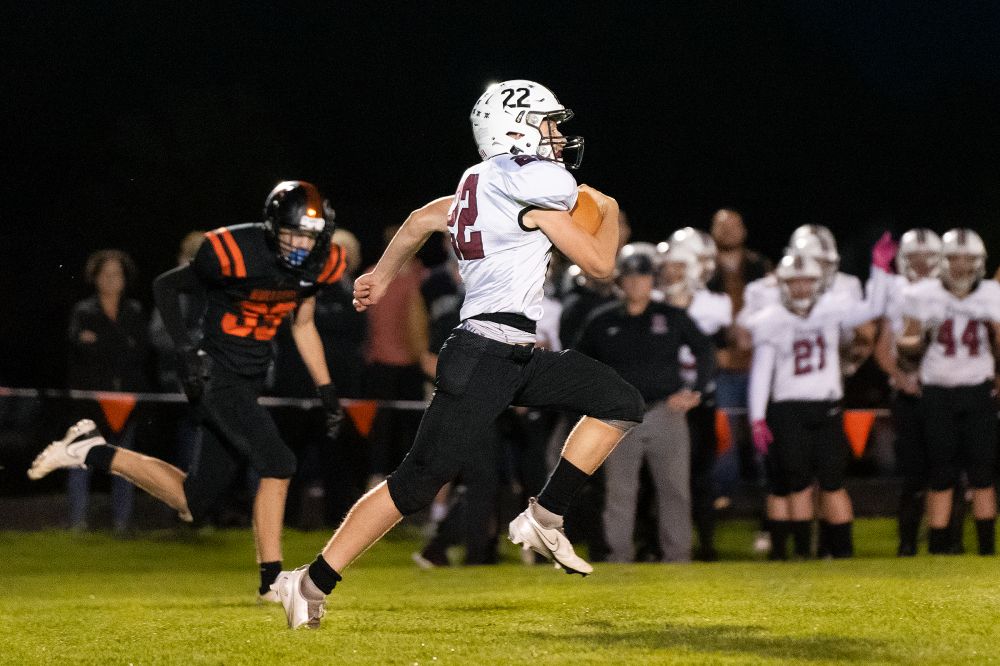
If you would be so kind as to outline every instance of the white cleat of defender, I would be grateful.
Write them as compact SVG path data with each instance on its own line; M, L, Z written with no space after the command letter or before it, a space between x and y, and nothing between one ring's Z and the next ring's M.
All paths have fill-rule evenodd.
M28 477L33 480L38 480L44 477L56 469L86 469L85 462L87 454L93 446L106 444L106 440L98 433L94 420L84 419L79 421L68 429L62 439L54 441L49 445L36 457L27 473Z
M280 573L274 584L271 585L271 590L276 591L285 611L289 629L295 629L305 626L311 629L319 628L321 619L325 613L325 599L317 601L306 598L301 591L301 579L308 574L308 565L304 565L290 572L284 571Z
M593 572L592 566L576 554L571 543L560 528L546 528L539 524L532 514L532 507L536 502L535 498L531 498L527 509L512 520L509 526L509 538L512 543L519 545L525 550L531 550L555 562L557 567L562 567L567 573L585 576Z

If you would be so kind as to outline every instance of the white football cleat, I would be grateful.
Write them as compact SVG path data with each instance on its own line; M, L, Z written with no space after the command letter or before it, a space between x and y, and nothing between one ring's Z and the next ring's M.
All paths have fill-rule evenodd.
M532 514L532 507L536 502L536 498L531 498L527 509L512 520L509 526L509 538L512 543L521 545L524 550L532 550L555 562L557 566L561 566L567 573L575 573L585 576L593 572L593 567L575 553L572 545L561 528L546 528L540 525Z
M762 530L755 532L752 546L753 550L756 554L767 554L771 549L771 537L770 532Z
M98 445L105 445L106 441L97 430L94 421L87 418L79 421L68 429L62 439L54 441L49 445L36 457L27 473L28 477L33 480L41 479L56 469L86 469L85 460L90 449Z
M292 571L280 573L270 590L276 591L285 611L289 628L294 629L304 626L311 629L317 629L320 625L320 619L325 615L325 599L317 601L305 598L301 590L301 582L303 577L308 575L308 565L304 565Z

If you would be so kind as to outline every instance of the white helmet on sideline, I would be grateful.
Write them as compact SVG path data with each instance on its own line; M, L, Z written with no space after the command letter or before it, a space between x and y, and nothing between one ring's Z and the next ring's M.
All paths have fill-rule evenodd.
M985 275L986 248L981 238L975 231L965 228L957 228L947 231L942 237L942 265L940 278L945 287L958 295L963 295L969 292ZM970 261L963 263L958 260L963 257L969 257ZM956 276L956 272L962 273Z
M718 250L715 241L708 232L688 226L674 231L667 240L670 245L681 244L691 249L698 258L701 265L701 274L699 278L702 286L711 280L716 270Z
M812 309L822 292L822 285L824 274L823 267L815 258L802 254L784 255L775 271L779 287L782 303L793 313L804 316ZM791 280L812 280L811 285L803 292L793 286Z
M942 240L934 231L924 228L915 228L907 231L902 235L896 257L896 267L899 274L904 275L910 282L922 278L939 276L941 267ZM922 267L916 266L915 263L923 263Z
M657 257L657 282L662 292L669 296L677 296L683 294L692 294L704 286L701 278L703 273L702 264L697 255L690 246L677 242L672 243L664 241L656 245ZM672 266L680 264L683 268L680 276Z

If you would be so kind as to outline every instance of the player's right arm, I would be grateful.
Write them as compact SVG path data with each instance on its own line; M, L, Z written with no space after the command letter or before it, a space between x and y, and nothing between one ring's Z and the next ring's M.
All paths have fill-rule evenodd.
M585 185L580 188L588 191L594 198L602 214L602 222L597 232L592 235L575 224L569 212L560 210L532 209L524 215L525 226L539 228L562 253L589 275L599 279L609 278L613 274L618 247L619 219L619 208L617 200Z
M439 198L410 213L371 272L362 275L354 282L354 306L357 311L362 312L379 301L390 283L402 267L424 244L433 232L447 232L447 222L449 207L454 197L448 196Z
M162 318L164 326L178 351L193 348L193 342L189 335L181 304L180 293L195 291L203 288L193 266L189 264L163 273L153 281L153 293L157 308Z
M908 316L904 318L904 329L901 335L899 335L896 341L896 348L900 358L905 360L910 363L918 364L926 349L927 342L923 325L921 321L912 317Z

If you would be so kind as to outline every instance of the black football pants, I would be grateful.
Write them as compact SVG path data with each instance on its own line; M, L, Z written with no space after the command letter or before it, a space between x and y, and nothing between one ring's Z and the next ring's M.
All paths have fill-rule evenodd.
M204 394L196 406L201 421L202 439L199 453L193 461L184 485L189 510L196 521L210 513L230 486L243 463L247 463L261 478L292 478L296 469L296 456L283 441L270 413L257 402L263 386L264 377L244 377L215 365Z
M498 415L510 405L569 411L601 419L642 422L645 405L639 392L609 367L573 350L554 352L495 341L457 328L447 339L440 352L433 399L424 414L413 446L397 469L388 479L388 489L397 508L404 515L415 513L429 504L442 486L453 479L480 447L489 445L489 431Z

